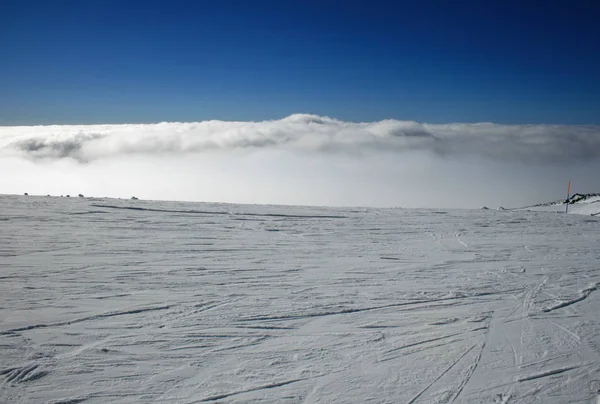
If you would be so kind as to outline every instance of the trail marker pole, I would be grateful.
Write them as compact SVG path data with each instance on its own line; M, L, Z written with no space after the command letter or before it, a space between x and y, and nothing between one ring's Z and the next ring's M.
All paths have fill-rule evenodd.
M566 202L565 214L569 213L568 212L569 201L570 195L570 190L571 182L569 179L568 186L568 190Z

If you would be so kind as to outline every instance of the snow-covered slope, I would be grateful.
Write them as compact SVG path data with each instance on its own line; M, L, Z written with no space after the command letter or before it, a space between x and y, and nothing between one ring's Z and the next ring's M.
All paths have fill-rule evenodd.
M350 209L230 205L88 199L0 196L0 403L195 403L199 402L378 403L544 403L595 402L600 392L600 261L598 257L600 222L596 217L524 211L457 211Z
M569 197L569 204L568 213L588 215L596 216L600 214L600 193L581 194L577 193ZM563 213L565 212L565 200L552 201L554 202L543 203L524 208L523 209L534 211L558 212Z

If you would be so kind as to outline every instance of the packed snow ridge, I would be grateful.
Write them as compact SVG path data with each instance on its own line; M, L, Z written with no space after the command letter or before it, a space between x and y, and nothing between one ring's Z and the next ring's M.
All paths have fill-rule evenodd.
M600 202L600 193L592 193L584 194L576 193L567 199L559 200L551 202L542 203L534 205L531 207L550 206L563 205L568 201L569 204L584 203L595 203Z
M583 194L577 193L566 199L550 202L537 204L532 206L526 207L521 209L541 211L560 212L564 212L567 201L569 205L569 213L596 216L600 215L600 193L591 193Z
M600 263L597 252L600 232L600 219L588 216L557 214L545 211L362 209L245 205L0 195L0 402L5 403L340 403L594 403L600 398Z

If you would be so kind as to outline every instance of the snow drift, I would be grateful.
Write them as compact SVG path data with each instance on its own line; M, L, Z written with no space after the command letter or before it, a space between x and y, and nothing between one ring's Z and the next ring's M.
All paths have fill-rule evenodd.
M600 215L600 193L586 193L588 194L575 193L569 197L568 202L569 204L568 213L588 215L595 216ZM565 212L566 204L567 200L558 200L556 201L537 204L523 209L535 211L544 211L561 213Z

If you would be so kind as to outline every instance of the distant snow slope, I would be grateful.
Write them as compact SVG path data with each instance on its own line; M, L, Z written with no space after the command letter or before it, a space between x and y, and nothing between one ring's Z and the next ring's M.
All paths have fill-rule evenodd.
M600 214L600 193L581 194L577 193L569 197L569 204L568 213L588 215L596 216ZM522 209L537 211L557 212L564 213L565 211L565 200L559 200L553 202L543 203L524 208Z
M596 402L600 393L600 262L598 255L600 220L595 217L524 211L458 211L309 208L86 199L0 196L0 403L197 403L201 402L336 403L547 403Z

